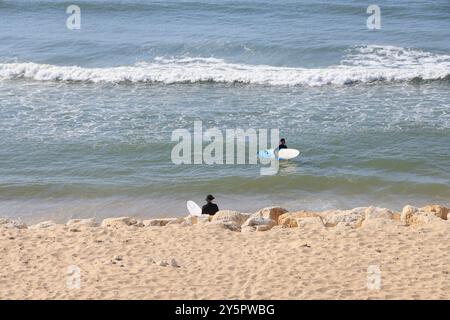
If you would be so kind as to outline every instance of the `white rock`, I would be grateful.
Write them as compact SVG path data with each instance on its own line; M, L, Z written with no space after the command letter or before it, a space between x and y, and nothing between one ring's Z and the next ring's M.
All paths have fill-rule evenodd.
M217 222L212 222L203 224L203 226L207 228L207 229L211 229L216 228L229 230L234 231L240 231L241 229L240 225L238 223L231 221L224 222L216 221Z
M198 218L199 217L190 215L186 217L185 217L183 222L181 224L183 225L190 226L194 225L198 223Z
M276 225L277 224L274 220L266 218L259 216L252 216L246 220L242 226L243 227L248 227L246 226L254 227L263 225L268 226L269 226L269 229Z
M285 229L288 228L287 226L283 225L277 225L273 227L272 228L271 230Z
M256 231L267 231L271 229L271 226L269 225L259 225L257 226L256 227Z
M172 218L159 218L157 219L153 219L145 220L144 219L143 224L145 227L150 226L164 226L168 223L174 219Z
M241 232L244 233L254 232L256 231L256 227L248 226L243 227L241 228Z
M73 219L69 220L66 224L66 226L75 227L85 226L88 227L97 227L99 224L96 222L94 218L89 218L85 219Z
M394 219L394 214L396 213L390 210L391 209L375 207L372 206L365 209L365 219L386 219L390 220Z
M325 226L329 227L333 227L339 225L345 227L349 227L356 228L360 227L365 218L365 210L368 208L362 207L360 208L356 208L349 210L333 210L325 211L321 213Z
M260 210L252 215L252 216L257 217L257 216L272 220L276 222L278 222L279 216L289 211L281 207L273 206L275 207L267 207Z
M233 222L239 225L239 226L243 224L248 218L248 215L243 214L236 211L226 210L221 210L211 217L211 222Z
M223 223L228 230L235 231L239 231L237 232L241 231L241 227L238 223L230 221L231 222L225 222Z
M198 218L197 223L200 224L207 223L211 221L212 216L211 216L207 214L203 214L197 217Z
M364 220L361 225L363 226L367 226L368 224L379 223L385 223L380 220L386 220L384 221L393 220L398 220L399 214L398 212L391 211L390 209L384 208L375 207L371 206L371 207L366 208L364 218Z
M42 229L46 228L55 227L57 225L54 221L48 220L50 221L44 221L37 224L31 226L30 229Z
M27 225L24 223L18 220L13 220L5 218L0 218L0 227L6 228L19 229L27 229Z
M166 225L182 224L184 222L184 218L170 218Z
M116 218L108 218L103 220L101 224L102 227L113 227L115 228L127 226L131 226L139 223L138 222L136 219L129 217L120 217Z
M152 226L163 226L162 222L161 224L161 219L149 219L147 220L143 220L143 223L145 227Z
M304 229L309 228L323 228L325 227L321 218L319 217L306 217L302 218L298 218L297 221L298 228Z

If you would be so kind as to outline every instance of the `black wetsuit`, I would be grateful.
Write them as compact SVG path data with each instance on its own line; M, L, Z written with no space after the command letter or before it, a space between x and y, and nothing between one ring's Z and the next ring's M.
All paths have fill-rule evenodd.
M206 204L202 207L202 214L214 215L219 209L217 205L213 203L210 202Z
M289 148L284 144L280 144L277 149L274 150L286 149Z

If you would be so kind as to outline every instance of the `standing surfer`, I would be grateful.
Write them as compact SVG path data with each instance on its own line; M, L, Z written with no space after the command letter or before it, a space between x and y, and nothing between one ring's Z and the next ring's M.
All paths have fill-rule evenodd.
M289 147L287 147L285 138L281 138L279 144L279 146L278 147L274 149L274 153L278 158L278 154L279 150L283 149L287 149Z
M280 138L279 146L274 150L278 151L282 149L286 149L288 148L286 144L286 141L283 137L281 140Z

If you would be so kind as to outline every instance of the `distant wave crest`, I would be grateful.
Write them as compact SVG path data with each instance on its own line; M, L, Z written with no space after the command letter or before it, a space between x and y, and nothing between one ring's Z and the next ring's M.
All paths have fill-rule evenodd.
M121 83L125 82L140 83L162 83L166 84L211 82L216 83L237 83L271 85L296 85L307 86L344 85L358 83L387 82L401 82L419 80L439 80L448 79L450 75L450 56L390 46L364 46L351 49L339 65L314 69L242 64L226 62L224 59L195 57L171 58L157 58L150 62L143 62L130 66L123 66L107 68L86 68L75 66L61 66L32 63L6 63L0 64L0 78L7 79L15 79L22 78L40 81L59 81L105 83Z

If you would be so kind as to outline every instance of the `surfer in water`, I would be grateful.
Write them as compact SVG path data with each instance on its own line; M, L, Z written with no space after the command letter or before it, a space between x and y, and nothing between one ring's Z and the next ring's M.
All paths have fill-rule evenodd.
M214 215L219 209L217 205L211 202L215 199L212 195L207 195L206 199L207 203L202 208L202 214Z
M289 147L287 147L285 138L281 138L279 144L279 146L278 147L274 149L274 153L277 158L278 158L278 154L279 150L283 149L287 149Z
M282 149L286 149L288 148L286 144L286 140L283 138L281 139L280 140L279 145L277 149L275 150L278 151Z

